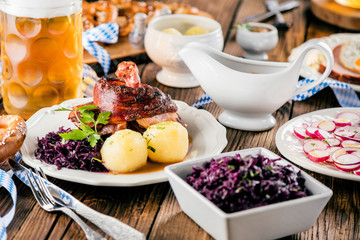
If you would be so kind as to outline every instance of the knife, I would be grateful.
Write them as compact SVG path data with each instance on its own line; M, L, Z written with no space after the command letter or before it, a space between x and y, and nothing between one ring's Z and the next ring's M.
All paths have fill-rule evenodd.
M283 16L280 11L277 11L277 9L279 6L279 4L277 0L267 0L265 3L266 7L268 11L276 11L276 20L273 25L278 29L281 30L287 30L290 28L290 24L286 23Z
M259 14L248 17L243 20L243 23L246 23L252 21L261 21L273 16L278 12L281 12L290 10L299 6L300 5L298 1L288 1L279 5L276 9Z
M87 206L65 191L48 181L44 180L50 192L57 201L62 205L69 208L74 210L78 214L89 220L96 225L108 235L115 239L137 239L141 240L146 239L144 234L114 218L98 212ZM19 178L23 183L29 186L29 182L26 176L26 172L29 171L27 168L17 162L21 160L20 154L16 154L16 160L12 159L8 160L10 166L13 171L15 176Z

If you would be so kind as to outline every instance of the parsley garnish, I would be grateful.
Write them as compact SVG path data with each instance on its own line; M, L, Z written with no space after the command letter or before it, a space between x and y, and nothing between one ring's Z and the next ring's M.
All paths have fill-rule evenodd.
M80 122L79 127L81 129L74 129L70 132L58 134L65 140L82 140L88 137L88 142L90 143L91 147L95 147L96 143L100 140L102 141L101 136L98 134L97 129L98 124L106 125L110 116L110 112L100 112L95 120L95 113L90 110L98 109L98 106L92 105L87 105L77 108L74 113L78 121ZM54 111L74 111L70 109L65 108L61 108ZM86 123L94 123L94 129L93 129ZM78 116L77 112L81 113Z
M154 150L156 149L150 146L148 146L147 149L148 149L155 153L156 150Z

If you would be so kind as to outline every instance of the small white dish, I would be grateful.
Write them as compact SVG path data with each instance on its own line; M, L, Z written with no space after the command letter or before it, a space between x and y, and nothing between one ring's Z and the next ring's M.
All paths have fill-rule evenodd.
M277 45L278 41L278 30L272 25L264 23L250 22L245 24L237 25L236 41L238 45L239 45L244 49L246 53L245 53L244 57L248 59L259 60L267 60L268 56L266 52L271 50ZM255 31L255 29L262 29L262 31Z
M226 153L219 155L196 160L183 162L166 167L165 171L168 176L171 186L182 210L200 226L213 237L220 240L225 239L229 240L240 239L272 239L279 238L307 230L313 225L328 201L332 195L332 191L327 187L309 175L304 172L300 172L305 179L305 186L311 192L310 196L282 202L232 213L226 213L221 210L204 196L198 192L185 181L187 175L191 173L193 166L201 166L212 159L230 155L232 156L238 153L244 156L250 154L254 155L261 154L272 159L279 158L279 156L264 148L249 149ZM286 164L291 164L287 161L283 159L277 163ZM300 170L294 166L295 170Z
M49 132L58 130L61 125L67 128L76 128L74 124L68 120L68 112L60 111L54 111L62 107L67 108L92 101L92 98L80 98L66 101L61 104L39 110L27 121L28 133L21 150L23 161L28 165L37 169L41 167L47 175L60 179L74 182L97 186L138 186L168 181L164 170L140 174L114 174L90 172L82 170L76 170L63 168L59 171L55 165L46 164L35 158L34 153L38 143L37 138L42 138ZM188 131L192 138L192 143L190 151L184 161L220 153L227 145L226 130L209 112L191 107L185 103L180 101L175 101L178 107L178 113L187 125Z
M276 141L276 145L281 154L292 162L308 170L312 171L329 176L344 179L355 181L360 181L360 176L343 171L342 171L337 168L332 164L321 163L317 163L309 160L303 150L303 144L300 139L295 136L293 132L294 128L302 125L302 123L310 123L316 120L320 121L325 120L333 120L338 113L347 111L360 113L360 108L342 108L332 108L320 110L304 114L294 118L282 125L277 132L275 140Z
M162 70L157 74L156 79L161 83L168 86L180 88L189 88L199 86L199 84L178 54L179 50L188 43L195 41L211 46L221 51L223 47L223 35L221 26L217 21L203 16L180 14L174 14L172 15L166 15L155 18L150 21L145 36L145 46L146 52L153 62L162 67ZM181 32L184 32L188 29L195 26L204 28L211 31L208 33L197 35L178 35L162 32L163 29L174 28Z

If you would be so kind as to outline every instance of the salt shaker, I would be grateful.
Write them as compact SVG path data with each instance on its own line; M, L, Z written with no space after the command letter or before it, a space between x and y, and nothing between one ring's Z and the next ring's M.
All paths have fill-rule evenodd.
M144 13L137 13L134 17L135 21L135 24L133 30L130 32L129 37L129 41L133 49L144 49L144 40L146 29L146 23L147 15Z
M172 14L172 12L170 8L166 7L165 7L161 9L160 8L159 15L159 16L168 15Z

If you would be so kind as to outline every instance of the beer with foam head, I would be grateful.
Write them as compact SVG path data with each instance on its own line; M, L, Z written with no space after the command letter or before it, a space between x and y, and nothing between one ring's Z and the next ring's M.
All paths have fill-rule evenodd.
M3 104L7 113L19 115L27 119L40 108L51 106L73 98L81 97L82 61L82 37L81 0L63 0L59 1L47 0L0 0L1 18L1 49L2 71L2 86Z

